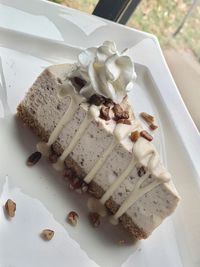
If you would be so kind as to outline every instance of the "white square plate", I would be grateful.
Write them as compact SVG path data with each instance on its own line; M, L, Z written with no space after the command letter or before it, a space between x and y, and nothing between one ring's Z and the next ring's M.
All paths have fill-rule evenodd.
M199 184L200 158L198 154L200 146L200 137L180 97L166 65L156 38L151 35L134 30L70 9L44 1L34 0L1 0L0 9L0 118L0 188L2 192L0 200L2 207L7 198L13 198L17 204L17 210L16 217L10 221L5 218L3 210L0 210L0 266L6 266L25 267L29 266L50 267L78 266L129 267L134 265L140 267L174 267L184 266L195 267L200 266L200 256L199 252L200 242L200 188ZM25 164L26 157L35 149L36 137L15 118L16 107L37 76L45 67L55 63L74 62L81 48L100 45L105 40L114 40L119 50L129 47L129 53L136 65L136 69L138 76L134 89L130 94L130 100L137 112L146 111L155 115L159 123L159 129L155 136L155 143L174 178L174 182L182 198L181 203L173 216L167 219L152 235L148 240L137 242L131 245L117 245L121 237L121 233L106 224L98 229L94 229L89 225L84 197L69 192L62 180L44 160L33 168L28 168ZM80 216L80 223L75 229L66 223L66 214L73 209L77 210ZM44 242L39 235L43 228L51 228L55 230L55 237L49 242Z

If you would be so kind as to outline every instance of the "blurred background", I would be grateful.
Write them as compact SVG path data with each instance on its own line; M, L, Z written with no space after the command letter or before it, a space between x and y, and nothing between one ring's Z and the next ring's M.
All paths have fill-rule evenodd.
M93 13L96 15L110 19L137 29L155 34L159 40L164 54L169 67L184 101L191 115L199 130L200 130L200 54L200 0L134 0L130 1L122 0L100 0L102 1L94 0L50 0L50 1L89 13ZM121 17L113 15L115 9L119 9L123 7L125 9L123 5L127 5L126 10Z

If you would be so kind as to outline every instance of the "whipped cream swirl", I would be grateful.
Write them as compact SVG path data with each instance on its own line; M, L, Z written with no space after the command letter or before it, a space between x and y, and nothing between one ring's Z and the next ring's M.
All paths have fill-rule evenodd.
M121 54L118 53L114 42L106 41L103 45L97 48L93 47L85 50L79 54L77 68L71 75L71 77L77 76L81 78L86 82L79 92L83 97L88 98L94 94L98 94L111 99L116 103L120 103L126 95L131 88L136 78L136 75L133 62L128 56L124 54L125 52Z

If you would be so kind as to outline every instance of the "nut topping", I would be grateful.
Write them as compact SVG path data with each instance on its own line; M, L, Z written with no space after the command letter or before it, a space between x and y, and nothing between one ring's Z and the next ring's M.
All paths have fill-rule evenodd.
M74 211L73 211L69 212L69 214L67 215L67 219L69 223L73 226L76 226L79 218L79 215Z
M86 81L83 79L77 76L72 78L72 82L76 84L74 85L77 85L80 89L84 87L86 85Z
M107 121L110 120L109 112L109 108L104 106L102 106L100 110L100 116L99 117Z
M90 97L89 102L91 104L95 104L93 105L99 106L104 103L104 98L102 96L95 94L94 94Z
M10 199L8 199L5 204L5 210L8 216L10 217L14 217L15 215L16 207L16 203Z
M154 130L158 128L158 126L156 124L155 117L154 117L151 115L145 112L141 112L143 113L140 113L141 117L147 122L151 130Z
M33 153L28 157L27 161L27 165L29 166L32 166L36 164L40 159L42 155L40 152L37 151Z
M104 102L103 103L106 107L111 108L114 104L114 103L111 99L107 98L104 97Z
M143 119L148 123L150 124L154 122L154 117L151 115L145 112L141 112L140 114Z
M118 121L117 119L117 124L122 123L122 124L131 125L131 121L127 119L119 119Z
M140 136L141 136L147 140L150 141L154 140L153 139L153 137L146 131L144 130L140 132Z
M133 131L130 136L130 138L132 142L136 142L140 136L140 135L139 131Z
M54 231L50 229L44 229L41 234L41 236L42 236L44 240L51 240L52 239L54 235Z
M94 212L90 212L89 215L89 220L92 226L95 227L99 227L100 223L100 215L98 213Z
M120 117L122 115L120 114L124 112L123 111L122 107L118 104L114 104L113 111L116 117Z
M153 124L149 124L151 125L149 126L151 130L155 130L159 127L157 125L152 123Z

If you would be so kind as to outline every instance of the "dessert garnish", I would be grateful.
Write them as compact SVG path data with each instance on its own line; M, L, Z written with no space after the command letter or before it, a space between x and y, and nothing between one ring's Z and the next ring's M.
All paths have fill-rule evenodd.
M15 216L16 208L16 204L13 200L9 199L8 199L5 204L5 210L7 214L9 217L13 217Z

